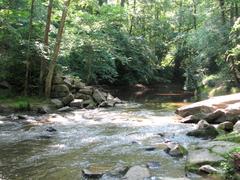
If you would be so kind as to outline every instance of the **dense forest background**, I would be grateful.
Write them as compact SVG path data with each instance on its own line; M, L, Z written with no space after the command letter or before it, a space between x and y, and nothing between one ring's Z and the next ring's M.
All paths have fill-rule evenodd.
M240 0L121 0L74 0L70 1L56 0L0 0L0 81L8 81L16 92L23 92L27 95L37 94L43 90L45 82L48 78L52 63L52 69L62 73L80 77L85 83L90 84L125 85L140 83L147 84L166 83L179 83L187 90L195 90L204 86L218 87L224 84L224 88L237 87L240 83L240 35L240 19L238 19L240 12Z

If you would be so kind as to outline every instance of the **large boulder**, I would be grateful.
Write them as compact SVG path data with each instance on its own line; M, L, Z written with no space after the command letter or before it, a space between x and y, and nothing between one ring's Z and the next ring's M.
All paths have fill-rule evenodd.
M77 92L78 93L74 94L74 98L76 99L80 99L87 100L93 97L90 95L88 95Z
M61 99L64 105L69 105L74 99L73 93L72 95L71 93Z
M69 105L70 107L81 108L82 108L82 105L83 99L74 99Z
M199 170L201 172L208 174L215 174L219 172L218 170L210 165L204 165L200 167Z
M67 76L65 76L63 82L71 91L73 88L73 79L71 77Z
M97 89L95 89L93 95L94 100L99 104L102 102L106 101L106 95L105 97L106 94L102 92Z
M82 89L84 89L86 87L85 83L81 82L81 80L79 79L74 79L73 86L74 84L74 86L77 90Z
M84 88L79 90L78 92L82 94L91 95L92 97L93 91L93 87L89 86L85 86Z
M215 138L218 134L218 132L214 126L210 125L207 121L203 120L202 120L198 122L197 127L196 129L191 131L186 134L189 136L191 136L203 138Z
M213 97L207 100L202 101L185 106L178 109L176 111L177 114L183 117L188 117L186 116L202 113L207 114L212 113L217 110L219 109L223 109L227 111L225 112L228 113L228 111L235 115L238 114L240 114L240 111L235 109L240 106L240 104L239 106L240 100L240 93L230 95ZM237 103L239 103L237 104L229 107L229 105L233 104Z
M198 123L202 118L200 114L200 116L196 115L191 115L189 116L188 116L184 118L182 118L180 122L183 123Z
M53 84L56 85L63 84L64 83L63 78L62 76L57 75L55 76L54 76L53 80Z
M148 168L140 166L134 166L130 168L124 177L124 179L129 180L143 180L150 177L150 173L148 169Z
M6 81L1 81L0 84L0 89L4 89L11 90L12 88L12 86L10 85L11 84Z
M51 99L51 102L56 106L54 107L60 108L64 106L61 100L57 99Z
M227 122L220 123L217 127L217 129L223 130L229 132L233 130L233 123L229 121L225 121Z
M233 130L236 132L240 133L240 119L239 122L238 120L234 126Z
M219 163L224 160L224 158L217 154L209 151L208 149L197 149L199 150L194 150L189 152L187 159L187 165L190 166L199 166L207 164L209 164L211 165Z
M82 107L88 109L93 109L97 107L97 105L93 99L91 98L87 100L84 100L82 103Z
M58 85L54 85L52 88L52 90L51 97L54 98L62 98L68 96L70 92L68 87L66 85L62 84Z

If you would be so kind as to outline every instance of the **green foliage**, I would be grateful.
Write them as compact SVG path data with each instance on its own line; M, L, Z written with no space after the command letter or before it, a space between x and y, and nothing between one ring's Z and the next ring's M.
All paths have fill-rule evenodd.
M39 97L33 97L15 96L10 95L8 96L2 96L1 94L0 99L0 104L7 107L14 109L16 111L28 111L32 109L33 107L37 107L45 105L51 103L47 99Z
M224 178L228 180L235 180L235 175L236 171L234 166L233 155L235 153L239 153L240 151L240 147L238 147L234 149L229 153L225 155L226 160L225 161L221 163L221 168L223 169L224 173Z
M122 84L172 82L185 84L185 89L193 90L200 89L206 85L211 88L234 81L240 81L239 64L240 53L239 18L233 26L233 21L237 19L239 4L239 0L225 0L224 8L220 6L219 1L214 0L202 1L197 0L175 1L164 0L142 1L126 1L123 7L119 1L107 2L103 0L83 0L81 1L72 1L70 6L65 24L64 33L59 55L59 64L65 72L79 77L90 84ZM49 59L53 51L63 7L63 2L59 0L54 1L49 38L49 46L46 53L42 44L46 20L48 0L40 1L35 1L33 17L33 29L30 41L28 41L31 0L13 1L1 0L0 7L0 81L7 80L14 86L16 91L21 91L23 88L28 50L30 49L30 91L35 93L39 86L38 82L40 62L41 59Z
M140 82L147 83L154 78L156 59L152 51L151 51L144 38L131 36L127 33L123 23L126 21L125 12L120 6L112 6L106 5L99 10L99 14L91 13L91 14L84 12L82 16L82 23L77 25L76 29L71 32L74 33L77 29L79 33L76 38L77 38L70 51L66 56L61 58L61 62L63 65L68 67L68 72L81 77L85 81L89 83L109 83L128 84ZM67 37L64 38L68 41Z

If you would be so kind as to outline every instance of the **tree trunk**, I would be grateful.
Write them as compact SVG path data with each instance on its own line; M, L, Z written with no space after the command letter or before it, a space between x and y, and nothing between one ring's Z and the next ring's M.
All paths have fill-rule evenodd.
M125 0L121 0L120 4L123 8L125 4Z
M239 12L238 3L236 1L235 6L235 15L236 19L235 20L239 17Z
M53 0L49 0L48 11L46 24L45 28L44 39L44 47L46 52L48 51L49 39L50 26L51 22L51 17L53 4ZM44 81L43 83L44 76L46 72L46 67L45 65L46 63L44 58L42 58L41 61L40 73L39 80L39 95L42 95L44 87Z
M197 28L197 7L196 0L193 0L193 24L195 31Z
M135 17L134 17L136 13L136 0L134 0L133 3L133 14L131 18L130 16L130 23L129 34L132 35L133 28L134 24Z
M59 27L56 41L53 54L51 60L49 67L48 72L46 79L45 86L45 95L46 97L50 97L52 85L52 81L55 67L60 48L62 38L64 27L65 22L69 5L71 0L66 0L64 4L64 8L62 14L60 25Z
M24 91L24 95L26 96L28 95L29 81L30 61L30 43L32 34L32 30L33 18L34 4L35 0L32 0L31 3L30 17L29 22L29 26L28 41L28 45L26 61L26 69L25 76Z
M226 23L225 10L225 1L223 0L219 0L219 3L221 11L221 15L222 23L225 24Z
M234 14L235 8L234 7L234 3L231 3L230 12L230 25L233 26L234 22Z

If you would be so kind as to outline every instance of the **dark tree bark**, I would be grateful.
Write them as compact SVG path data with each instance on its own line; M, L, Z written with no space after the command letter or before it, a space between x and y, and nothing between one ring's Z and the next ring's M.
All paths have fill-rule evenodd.
M120 4L123 8L125 4L125 0L121 0Z
M51 21L51 17L53 4L53 0L49 0L48 11L46 24L45 28L44 39L44 44L45 50L47 53L48 49L49 41L49 36ZM44 77L46 73L47 68L46 67L47 62L46 61L43 57L41 60L40 74L39 79L39 95L42 95L43 94L44 86Z
M63 10L61 19L56 41L53 54L51 60L49 67L48 72L46 79L45 86L45 95L46 97L50 97L51 93L52 85L52 81L55 68L57 59L59 52L62 38L64 27L65 22L67 15L69 5L71 0L66 0L64 4L64 6L65 6Z
M108 2L106 1L108 0L98 0L99 7L100 6L104 5L102 4L104 3Z
M231 27L234 23L234 19L235 13L234 11L235 11L234 3L231 3L230 12L230 21Z
M30 66L30 44L32 33L33 20L34 4L35 0L32 0L31 3L30 17L29 20L29 26L28 41L28 45L26 61L26 69L25 76L24 91L24 95L27 96L28 94L29 82Z
M221 15L222 23L225 24L226 23L225 10L225 0L219 0L219 3L221 11Z
M239 16L239 9L237 1L235 4L235 14L236 20Z
M134 20L135 20L134 16L136 12L136 0L134 0L133 9L134 14L131 18L130 16L130 23L129 34L132 35L133 28L134 24Z
M196 0L193 0L193 23L194 29L197 29L197 7Z

